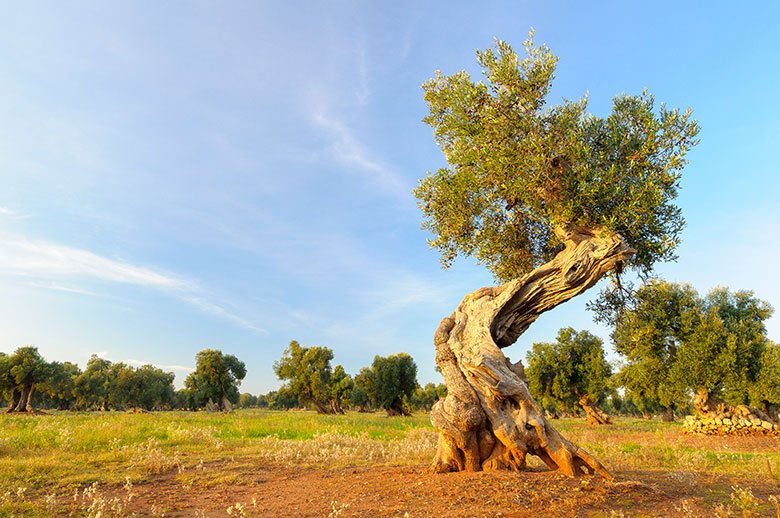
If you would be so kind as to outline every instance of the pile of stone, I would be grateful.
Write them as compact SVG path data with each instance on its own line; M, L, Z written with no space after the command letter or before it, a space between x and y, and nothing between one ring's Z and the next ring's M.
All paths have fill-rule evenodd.
M686 416L681 433L688 435L727 435L750 436L767 436L780 437L780 426L775 423L752 416L745 416L730 412L712 417Z

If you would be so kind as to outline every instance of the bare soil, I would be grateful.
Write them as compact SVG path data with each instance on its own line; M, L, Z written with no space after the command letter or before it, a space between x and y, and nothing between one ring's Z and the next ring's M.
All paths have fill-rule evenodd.
M758 478L747 481L733 476L689 473L677 474L664 471L635 471L615 473L614 483L599 477L569 478L558 473L540 469L520 473L492 472L431 474L426 466L402 467L372 467L310 468L251 465L234 461L229 463L205 465L203 470L204 478L187 479L173 472L131 488L134 495L128 510L145 516L153 514L170 517L215 516L242 516L235 504L242 504L244 516L275 517L443 517L590 517L648 517L715 516L716 505L731 505L732 516L742 516L741 512L730 499L734 485L749 489L763 504L753 516L780 516L768 502L769 495L780 495L780 487L775 480ZM112 495L124 496L124 489L117 488ZM217 478L209 478L208 473L219 474Z

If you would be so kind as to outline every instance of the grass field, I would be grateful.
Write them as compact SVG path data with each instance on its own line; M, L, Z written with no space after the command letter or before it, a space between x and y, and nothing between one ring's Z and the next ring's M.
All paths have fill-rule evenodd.
M258 499L268 495L249 491L284 477L304 485L305 477L320 473L343 474L360 473L363 480L374 471L394 475L414 472L420 484L437 484L468 479L423 474L434 453L437 436L424 414L408 418L387 418L380 414L351 413L345 416L323 416L301 411L285 412L246 410L228 415L180 412L144 413L96 413L0 416L0 516L228 516L270 516L270 511L256 512ZM642 509L607 487L605 499L582 516L652 516L652 499L676 498L668 503L673 513L658 516L780 516L774 495L780 496L780 442L770 438L685 437L679 434L680 424L619 418L614 426L589 428L582 420L561 419L553 424L568 438L596 455L616 476L617 481L635 481L650 494L654 484L659 489L655 496L642 497ZM309 515L290 506L290 516L370 516L353 508L339 507L335 501L313 503L311 509L326 507ZM233 488L245 501L216 509L205 495L221 490L222 502L231 501L224 488ZM193 505L180 512L175 504L177 491L195 503L202 497L202 507ZM153 498L138 496L159 490L174 499L156 504ZM541 463L529 457L534 477L549 476ZM379 507L375 516L395 516L392 508L385 513ZM404 512L411 517L416 516L410 502ZM260 480L254 475L263 470L271 474ZM475 480L481 485L490 481L484 477ZM419 516L436 516L420 509Z

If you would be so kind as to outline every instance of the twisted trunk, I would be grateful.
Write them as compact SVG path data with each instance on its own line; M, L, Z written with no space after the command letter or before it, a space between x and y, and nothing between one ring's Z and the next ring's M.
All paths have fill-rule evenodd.
M598 407L597 403L591 400L590 396L586 394L586 395L580 397L579 403L585 412L588 425L599 425L612 424L610 417Z
M13 388L11 392L10 398L9 405L6 410L6 413L10 413L14 412L19 404L21 398L22 392L17 388Z
M554 429L529 393L521 362L511 363L500 350L510 345L543 313L585 291L634 253L617 234L600 235L598 231L571 226L559 234L566 247L553 260L520 278L498 287L483 288L466 295L454 313L442 321L435 334L436 360L444 376L448 391L447 397L434 404L430 420L440 431L438 447L432 468L435 472L491 470L496 469L523 470L526 466L526 454L539 456L551 468L572 476L585 472L597 472L607 478L613 478L597 459L564 438Z
M665 408L664 412L662 414L662 422L674 422L674 412L673 408L670 406Z
M11 401L5 413L22 412L33 412L34 410L32 406L32 396L34 389L34 382L29 382L22 385L21 389L15 388L12 390Z
M345 413L341 404L340 400L336 399L332 399L331 398L330 403L331 412L334 414L340 415L344 415Z

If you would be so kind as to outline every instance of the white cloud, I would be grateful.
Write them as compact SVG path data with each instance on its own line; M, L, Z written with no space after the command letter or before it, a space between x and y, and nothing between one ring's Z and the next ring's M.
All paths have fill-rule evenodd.
M88 251L47 242L13 238L6 239L0 252L0 270L28 275L59 276L87 276L109 281L161 288L184 288L188 286L187 281L139 267L105 258Z
M60 291L93 296L98 295L95 292L80 288L65 286L57 284L36 282L32 282L28 285L56 291Z
M242 318L228 312L223 308L208 301L200 297L183 297L182 299L204 312L223 318L232 322L240 327L260 333L267 333L264 329L259 328L250 322Z
M0 206L0 215L5 216L10 216L14 214L14 211L6 207Z
M313 123L327 133L331 141L329 151L336 160L369 174L370 178L384 191L388 194L405 199L409 197L410 187L406 185L400 176L378 160L370 155L356 137L351 129L341 121L326 114L324 109L320 108L313 111L312 118Z
M85 250L43 241L34 241L14 236L4 236L3 245L0 249L0 271L20 275L36 278L31 284L38 287L87 295L97 294L81 287L67 286L52 280L83 278L135 285L163 291L189 304L203 312L219 317L243 328L262 333L266 332L246 320L230 313L220 306L208 301L196 283L176 276L160 273L153 270L106 258Z

